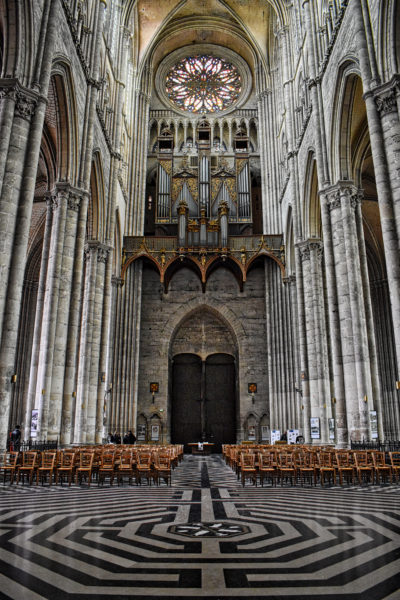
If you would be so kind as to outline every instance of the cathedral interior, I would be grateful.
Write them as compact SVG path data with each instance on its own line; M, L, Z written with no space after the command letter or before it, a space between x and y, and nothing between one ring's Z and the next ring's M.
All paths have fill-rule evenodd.
M0 597L69 599L145 597L272 598L398 598L398 484L379 490L300 490L243 490L219 456L224 443L267 443L292 430L307 444L349 448L351 444L400 441L400 0L0 0L0 448L6 448L11 430L20 423L23 441L55 442L60 448L106 443L111 433L133 431L138 443L167 444L213 443L213 457L187 457L169 489L3 488L1 495L3 549L0 554ZM245 528L239 541L193 540L171 532L169 523L210 522L240 521Z

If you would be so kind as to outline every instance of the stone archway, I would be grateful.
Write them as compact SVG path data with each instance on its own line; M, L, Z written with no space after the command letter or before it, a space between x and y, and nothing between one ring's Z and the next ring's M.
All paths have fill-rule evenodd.
M220 452L222 444L236 442L237 404L236 363L237 351L234 337L224 322L212 312L205 309L194 312L182 322L171 341L171 363L170 367L171 389L171 442L176 443L183 443L187 451L189 442L206 441L214 443L214 452Z

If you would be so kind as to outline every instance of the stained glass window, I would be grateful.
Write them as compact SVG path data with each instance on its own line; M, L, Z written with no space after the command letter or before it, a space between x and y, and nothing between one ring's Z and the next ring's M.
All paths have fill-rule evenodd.
M225 110L237 100L241 91L241 82L238 70L235 66L218 57L207 55L198 55L185 58L175 65L169 72L166 79L166 91L171 101L180 109L195 113L217 112Z

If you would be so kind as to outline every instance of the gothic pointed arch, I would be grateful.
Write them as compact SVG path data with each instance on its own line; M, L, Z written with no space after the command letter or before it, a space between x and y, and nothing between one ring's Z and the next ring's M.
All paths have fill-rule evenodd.
M52 66L52 74L49 88L48 103L45 121L56 148L57 158L57 181L67 181L76 186L78 174L78 154L77 111L75 103L76 94L70 67L63 57L57 57Z

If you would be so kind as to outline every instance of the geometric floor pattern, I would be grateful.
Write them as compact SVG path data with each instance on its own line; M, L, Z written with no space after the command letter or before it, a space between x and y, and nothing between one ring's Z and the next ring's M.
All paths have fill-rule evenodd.
M320 600L400 600L400 485L339 488L289 487L242 487L219 455L210 457L188 456L173 473L172 487L165 486L83 487L0 486L0 598L31 600L126 600L130 598L152 600L163 598L226 600L240 598L256 600Z

